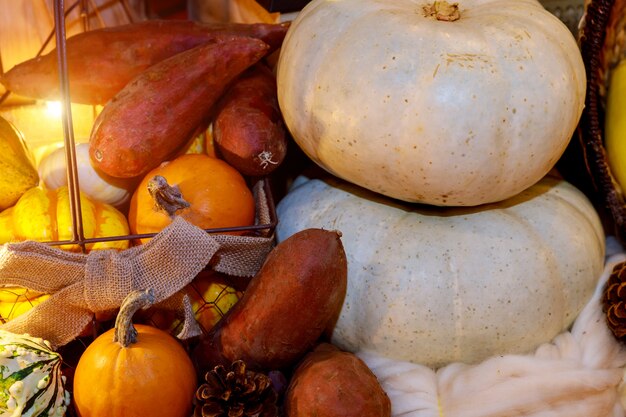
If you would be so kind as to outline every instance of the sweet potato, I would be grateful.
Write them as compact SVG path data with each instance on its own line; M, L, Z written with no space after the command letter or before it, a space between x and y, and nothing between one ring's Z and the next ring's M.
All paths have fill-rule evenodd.
M201 45L173 56L150 67L129 83L106 105L96 119L89 139L90 155L93 166L111 177L127 178L136 177L144 174L170 157L189 140L198 126L207 118L210 111L229 83L247 68L253 65L267 53L269 46L256 38L226 36Z
M287 24L257 24L226 23L202 24L181 20L154 20L88 31L69 37L66 42L67 65L70 82L70 95L73 102L88 104L105 104L131 80L149 67L180 52L210 41L217 36L234 35L259 38L269 45L271 51L280 46L288 28ZM18 95L41 99L60 99L57 53L56 49L45 55L28 60L15 66L0 78L0 82L9 90Z
M319 229L305 229L280 242L270 253L256 276L252 278L243 296L215 327L202 339L192 353L199 375L219 364L229 364L236 359L242 359L250 369L262 371L285 369L300 360L314 345L327 328L334 323L344 301L347 283L347 262L339 232Z
M307 354L297 367L291 379L285 395L284 408L286 417L387 417L391 415L391 406L389 398L379 383L377 378L362 360L352 353L342 351L330 344L321 344L313 351Z
M245 175L254 176L261 176L270 174L283 162L287 151L287 139L286 130L278 104L276 80L274 74L266 65L259 63L242 74L226 92L219 102L213 124L213 133L214 143L219 156Z

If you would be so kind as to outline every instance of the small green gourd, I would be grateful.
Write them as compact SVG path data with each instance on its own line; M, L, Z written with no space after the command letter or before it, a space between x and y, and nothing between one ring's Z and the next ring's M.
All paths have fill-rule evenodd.
M40 338L31 336L27 334L17 334L6 331L0 329L0 417L28 417L49 416L59 417L64 416L70 401L70 394L65 388L65 378L61 371L62 359L61 355L53 350L48 342Z

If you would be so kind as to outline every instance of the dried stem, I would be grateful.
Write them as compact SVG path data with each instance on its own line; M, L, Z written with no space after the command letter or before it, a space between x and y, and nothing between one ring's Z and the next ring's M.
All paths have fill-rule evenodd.
M137 342L137 331L132 322L132 318L137 311L141 309L145 309L151 306L155 301L154 291L151 289L143 291L136 290L129 293L122 303L120 310L116 318L114 337L114 342L119 342L123 347L127 347L131 344Z
M155 203L155 210L159 211L163 211L171 218L173 218L178 210L190 207L190 203L185 200L177 185L171 186L163 176L157 175L148 181L147 188Z

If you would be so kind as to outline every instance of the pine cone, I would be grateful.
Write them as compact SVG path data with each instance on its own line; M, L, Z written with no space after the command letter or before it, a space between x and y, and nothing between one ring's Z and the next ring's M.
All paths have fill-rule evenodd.
M605 312L608 326L616 338L626 343L626 263L622 262L615 266L604 288L603 301L603 311Z
M247 370L244 361L238 360L231 364L231 370L226 370L224 366L219 365L205 374L205 382L196 391L194 417L278 417L277 395L268 376L263 374Z

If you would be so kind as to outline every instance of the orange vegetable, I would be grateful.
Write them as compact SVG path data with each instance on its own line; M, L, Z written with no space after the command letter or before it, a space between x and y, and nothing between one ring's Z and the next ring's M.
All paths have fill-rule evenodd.
M171 159L193 138L195 132L203 123L229 83L233 81L239 74L262 58L267 52L270 46L257 39L242 37L223 37L175 55L148 68L131 81L110 101L106 104L94 123L89 140L90 158L95 168L112 177L123 178L141 177L164 161Z
M133 291L125 300L117 317L115 328L103 333L90 344L80 358L76 368L73 385L74 401L77 412L82 417L187 417L191 415L192 403L196 387L196 375L191 360L181 345L168 333L150 326L140 325L133 326L131 321L133 315L138 309L152 304L155 295L149 291Z
M257 38L268 44L273 51L280 46L290 24L271 24L213 23L201 24L184 20L150 20L140 22L87 31L72 36L67 39L66 49L71 98L73 102L88 104L105 104L110 100L134 78L150 67L181 52L224 36L237 36ZM57 100L61 99L59 87L57 53L55 49L44 55L22 62L0 76L0 81L8 90L23 96L40 99Z
M220 101L213 124L215 144L221 158L226 161L245 175L254 176L268 175L281 165L286 156L288 143L286 129L283 122L277 98L277 88L275 76L269 67L263 64L258 64L245 71L226 92Z
M191 223L204 229L254 225L255 203L253 195L242 175L224 161L201 154L185 154L162 164L148 173L143 179L132 196L128 216L130 227L132 234L157 233L171 223L173 216L181 216Z
M260 270L249 282L243 296L213 328L210 332L202 337L191 355L200 373L219 364L226 365L240 359L251 369L265 371L286 369L296 363L324 335L334 326L345 297L347 285L347 260L340 233L336 231L311 228L295 233L275 247L268 255Z

